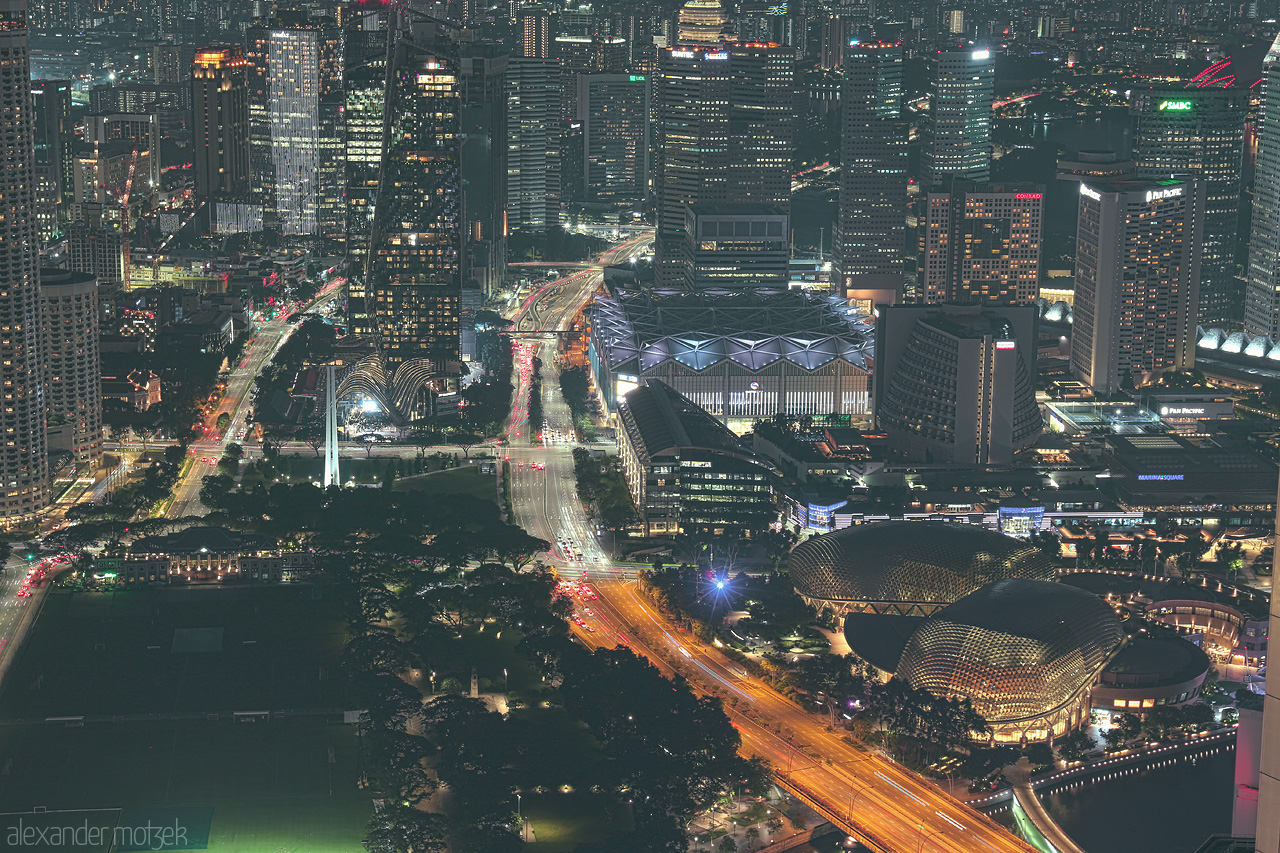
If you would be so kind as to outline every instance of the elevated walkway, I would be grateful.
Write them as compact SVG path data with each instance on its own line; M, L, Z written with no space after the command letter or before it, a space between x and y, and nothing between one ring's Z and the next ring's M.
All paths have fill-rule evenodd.
M1031 766L1028 758L1024 757L1014 765L1004 770L1004 775L1012 783L1014 798L1032 824L1051 848L1059 853L1085 853L1052 819L1035 793L1031 784ZM1033 842L1033 846L1041 846Z

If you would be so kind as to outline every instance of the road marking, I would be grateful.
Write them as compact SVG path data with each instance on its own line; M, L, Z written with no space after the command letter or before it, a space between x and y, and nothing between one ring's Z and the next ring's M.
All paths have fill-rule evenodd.
M935 814L955 827L962 830L966 830L966 827L939 811L936 811Z
M899 791L922 805L926 805L923 800L902 786L885 776L877 770L875 775L892 786Z

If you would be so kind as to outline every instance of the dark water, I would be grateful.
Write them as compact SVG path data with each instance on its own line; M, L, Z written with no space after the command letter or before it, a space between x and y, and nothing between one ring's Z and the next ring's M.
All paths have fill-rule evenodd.
M1234 748L1228 745L1215 754L1197 758L1194 764L1188 759L1180 759L1177 763L1125 775L1111 780L1087 783L1043 797L1050 815L1077 844L1090 853L1193 853L1211 834L1230 832L1234 761ZM1012 821L1007 810L992 816L1006 826Z

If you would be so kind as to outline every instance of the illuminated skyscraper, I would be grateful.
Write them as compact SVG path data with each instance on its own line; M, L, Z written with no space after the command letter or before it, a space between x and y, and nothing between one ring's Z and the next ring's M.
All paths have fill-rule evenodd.
M56 228L59 210L71 199L74 183L73 174L74 168L73 145L75 138L75 131L71 116L71 80L38 80L31 83L34 112L34 150L35 154L37 210L42 238L48 240Z
M365 267L375 210L382 156L386 88L387 16L382 8L367 10L357 4L343 10L344 32L343 116L346 207L345 228L348 254L352 260L347 286L348 321L352 335L366 336L372 333L365 283Z
M925 185L941 183L950 175L984 182L989 177L991 156L991 117L994 81L994 61L989 50L965 46L937 52L931 63L930 104L921 124L921 165L922 181Z
M1253 198L1253 209L1246 281L1244 328L1249 335L1266 335L1275 340L1280 340L1280 96L1280 35L1268 51L1264 63L1263 92Z
M699 203L724 204L731 200L729 181L729 135L730 68L727 48L668 48L659 52L659 71L656 88L655 140L656 156L654 181L657 195L657 284L676 287L683 279L683 250L686 206Z
M551 16L548 8L540 4L521 6L517 14L521 39L521 54L526 57L546 59L551 57Z
M103 450L102 421L101 368L99 360L99 325L98 282L92 274L58 269L42 269L41 287L45 305L49 423L49 445L70 452L78 463L96 462Z
M734 188L732 200L777 207L790 212L791 174L795 143L795 119L799 111L797 105L796 51L791 47L774 43L730 43L730 180Z
M1133 111L1137 118L1134 148L1138 177L1151 179L1188 178L1205 182L1206 190L1198 322L1204 326L1239 322L1243 313L1243 294L1235 274L1235 254L1237 249L1245 118L1248 105L1248 90L1238 89L1176 87L1134 92Z
M843 60L840 201L835 240L835 269L833 279L839 282L838 293L854 289L890 289L899 294L902 288L906 242L905 225L907 190L907 126L901 119L903 53L900 44L880 42L853 42L847 48Z
M237 46L197 50L192 68L193 137L197 196L203 199L218 197L242 199L248 196L250 187L248 68L242 49Z
M1043 223L1043 186L1033 184L1012 186L982 184L954 178L946 188L936 186L922 195L921 201L918 291L920 301L931 304L946 302L977 302L1008 305L1034 305L1038 299Z
M1127 383L1138 384L1165 371L1190 369L1194 362L1204 196L1204 187L1197 182L1139 181L1109 184L1080 184L1071 362L1074 374L1099 392L1115 392Z
M689 0L680 9L678 16L678 43L684 45L713 45L725 41L729 36L727 30L728 21L719 0Z
M0 0L0 111L0 149L6 165L0 172L0 272L0 365L0 476L0 522L10 522L33 513L48 504L49 490L46 431L44 315L38 268L39 240L36 213L33 111L31 107L30 59L26 0Z
M661 50L655 98L655 186L657 194L657 283L676 287L683 279L682 261L686 207L692 204L730 205L743 203L764 204L789 212L791 163L794 149L795 50L781 45L752 43L710 48L677 47Z
M559 142L560 74L558 60L525 57L510 57L506 76L507 110L507 208L509 229L541 232L559 226L561 186Z
M609 201L643 203L648 194L650 119L650 89L647 76L634 74L591 74L578 77L578 119L583 129L584 167L580 174L582 196L591 201Z
M283 236L314 236L340 240L345 228L345 204L341 192L343 176L343 143L342 30L335 26L292 15L267 25L251 27L247 33L250 98L251 148L254 188L264 206L264 215Z
M455 371L460 358L460 196L459 149L460 144L458 63L452 45L440 50L404 34L397 36L390 74L386 141L371 238L366 285L371 324L380 341L388 366L394 368L411 358L432 359L440 373Z
M465 218L462 278L464 287L479 290L486 299L501 287L505 278L507 257L507 186L506 75L508 55L494 43L464 42L459 45L461 120L460 166L463 191L462 205Z

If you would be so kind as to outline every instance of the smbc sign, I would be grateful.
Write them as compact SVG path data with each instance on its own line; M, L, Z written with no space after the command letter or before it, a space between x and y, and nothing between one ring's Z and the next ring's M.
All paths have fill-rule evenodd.
M1193 108L1193 102L1190 100L1166 100L1159 103L1158 108L1159 111L1172 111L1176 112L1189 111Z

